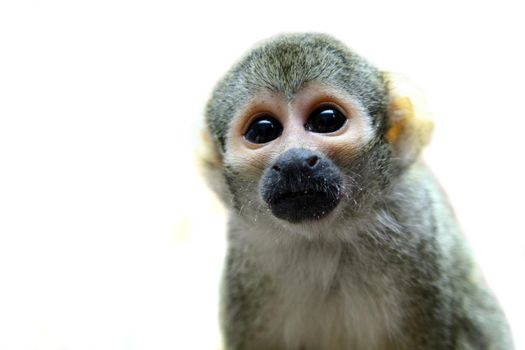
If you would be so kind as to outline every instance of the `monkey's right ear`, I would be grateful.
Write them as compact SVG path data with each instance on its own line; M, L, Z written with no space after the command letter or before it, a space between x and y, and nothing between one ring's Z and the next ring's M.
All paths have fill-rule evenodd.
M205 127L202 132L200 141L196 148L199 168L211 188L219 197L223 203L231 203L233 200L231 195L228 191L223 174L224 166L223 161L223 157L219 151L219 147L211 135L209 129Z
M206 168L211 170L214 169L218 170L222 169L222 156L221 156L217 146L214 141L207 127L201 132L201 142L198 148L198 157L201 162L201 165Z
M214 190L217 190L215 181L220 175L223 165L222 157L215 142L212 137L208 128L204 127L201 132L201 137L196 149L199 168L206 179Z
M424 147L430 142L434 125L432 115L424 98L419 90L403 76L393 73L382 73L388 85L389 95L388 113L389 119L389 127L386 133L387 140L391 143L395 158L399 160L401 166L408 166L417 159Z

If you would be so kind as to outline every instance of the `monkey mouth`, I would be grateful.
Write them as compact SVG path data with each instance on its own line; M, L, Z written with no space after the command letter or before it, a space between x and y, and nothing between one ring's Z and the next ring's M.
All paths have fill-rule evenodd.
M305 190L306 191L296 192L287 192L280 194L282 195L277 196L274 201L291 200L302 199L306 199L310 197L313 197L317 196L317 193L311 191Z
M268 167L261 178L261 197L267 204L273 215L278 218L293 223L320 220L333 210L338 204L341 197L342 183L342 175L337 166L328 158L321 154L304 149L290 149L278 157L272 165Z
M267 198L267 203L274 216L292 223L299 223L305 221L311 221L320 220L331 212L337 205L340 199L339 191L320 191L305 190L301 191L279 191L269 198Z

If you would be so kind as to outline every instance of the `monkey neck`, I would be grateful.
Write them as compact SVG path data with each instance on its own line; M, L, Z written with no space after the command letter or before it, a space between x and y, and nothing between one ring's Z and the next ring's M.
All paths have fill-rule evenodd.
M265 227L238 225L236 229L230 231L230 249L242 250L246 259L253 261L263 274L268 275L278 283L287 283L293 280L304 286L308 285L313 288L308 289L327 296L339 288L342 275L349 276L354 280L365 281L369 278L371 273L377 272L378 277L383 274L384 260L391 251L393 256L399 255L396 251L395 240L387 237L385 232L379 232L385 228L372 227L368 222L363 222L345 226L344 232L325 232L320 234L331 235L339 235L339 238L323 238L318 236L311 238L299 235L295 232L280 230L270 230ZM384 219L385 225L395 225L388 219ZM377 246L382 244L381 251Z

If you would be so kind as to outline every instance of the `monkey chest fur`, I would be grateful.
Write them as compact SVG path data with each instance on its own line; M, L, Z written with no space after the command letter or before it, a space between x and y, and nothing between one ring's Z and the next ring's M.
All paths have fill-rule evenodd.
M321 298L313 295L301 296L299 290L288 296L281 296L275 299L275 304L269 304L267 315L274 320L268 323L268 335L284 346L283 349L299 349L303 350L326 349L389 349L392 345L390 341L395 333L395 310L390 310L387 301L374 299L360 291L352 290L334 292L334 296ZM291 291L283 291L284 295Z
M321 251L315 250L290 253L285 255L273 254L271 259L265 258L262 269L266 276L264 285L256 315L252 315L253 331L247 344L249 349L317 350L328 349L332 350L347 349L382 349L401 348L393 341L399 339L399 330L401 294L392 288L391 282L387 276L352 270L342 262L341 251Z

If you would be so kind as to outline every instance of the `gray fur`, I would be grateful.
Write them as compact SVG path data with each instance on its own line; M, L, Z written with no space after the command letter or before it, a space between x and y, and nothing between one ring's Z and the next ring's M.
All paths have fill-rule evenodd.
M446 198L426 166L419 159L408 166L397 163L385 136L389 123L387 112L388 88L379 71L334 39L320 34L280 35L259 45L238 62L217 86L207 108L207 124L222 158L228 152L227 133L232 116L257 91L268 89L291 97L307 82L314 80L338 86L361 101L372 117L376 130L375 136L369 144L351 157L340 155L332 159L345 174L345 199L338 219L328 226L322 222L305 225L281 225L271 218L271 214L258 197L258 179L239 172L228 163L210 176L220 176L223 185L218 189L230 210L229 247L223 282L222 322L226 350L240 350L437 349L512 349L511 337L502 312L476 269Z

